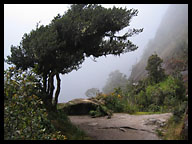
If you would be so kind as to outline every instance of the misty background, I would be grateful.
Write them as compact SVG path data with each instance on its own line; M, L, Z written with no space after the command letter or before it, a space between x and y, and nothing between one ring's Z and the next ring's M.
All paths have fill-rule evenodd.
M187 61L183 63L188 63L187 60L188 62L186 55L188 55L188 6L187 4L183 4L181 5L178 4L174 5L170 5L166 12L166 13L161 21L161 24L160 24L156 33L155 37L148 42L142 56L140 60L137 64L133 66L129 79L135 82L147 76L147 72L145 69L149 56L155 53L163 59L163 63L162 66L167 74L171 74L175 70L177 66L173 63L179 63L175 61L185 61ZM188 69L186 65L185 69L184 67L179 70L183 71L184 73L188 73ZM185 57L185 60L183 58L181 57Z
M95 63L91 58L86 58L82 65L80 69L76 71L75 70L68 74L61 75L61 90L58 102L66 102L76 98L86 98L85 93L88 89L93 88L97 88L101 91L105 84L109 74L113 71L118 70L122 73L129 77L131 73L132 68L140 59L147 44L149 40L153 39L160 24L169 6L168 4L117 4L102 4L103 7L109 8L114 6L123 8L126 7L129 9L133 8L139 10L138 16L134 17L131 22L129 28L133 27L136 28L144 28L144 31L138 35L130 38L131 41L139 47L137 50L118 56L114 56L110 55L106 57L102 57L98 58ZM45 25L49 24L54 17L59 13L62 15L71 5L65 4L48 4L44 5L42 4L38 5L34 4L29 5L21 4L23 5L15 4L13 5L9 4L5 4L4 7L4 58L11 54L10 49L11 45L18 46L20 42L24 33L29 33L33 29L35 29L37 23L40 22L40 25ZM6 69L10 66L4 63L4 69ZM123 33L127 29L123 29L119 34Z

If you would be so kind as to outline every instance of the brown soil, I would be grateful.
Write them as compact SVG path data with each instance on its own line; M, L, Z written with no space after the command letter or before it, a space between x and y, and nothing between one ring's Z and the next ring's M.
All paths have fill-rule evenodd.
M102 117L92 118L89 116L69 116L70 119L73 124L77 126L93 139L96 140L160 140L156 133L157 125L154 124L146 125L146 121L149 119L155 119L159 120L166 121L169 119L172 114L170 113L159 114L143 115L133 115L122 113L116 113L109 119L106 118L108 117Z

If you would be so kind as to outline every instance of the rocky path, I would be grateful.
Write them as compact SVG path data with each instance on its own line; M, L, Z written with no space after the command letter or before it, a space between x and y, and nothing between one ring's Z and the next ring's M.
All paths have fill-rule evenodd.
M88 136L92 137L95 140L159 140L158 136L156 134L155 130L160 127L163 126L170 117L173 114L169 113L160 114L144 115L131 115L123 113L114 113L110 120L105 117L92 118L89 116L69 116L70 119L73 124L78 126L78 127L86 132Z

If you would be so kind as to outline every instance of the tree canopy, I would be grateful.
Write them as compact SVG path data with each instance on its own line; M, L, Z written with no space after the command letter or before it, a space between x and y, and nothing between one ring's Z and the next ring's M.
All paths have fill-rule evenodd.
M138 47L128 40L128 38L143 31L143 29L130 29L121 36L114 35L121 30L129 25L132 18L138 14L138 10L132 9L128 10L125 8L105 8L97 4L73 4L68 11L61 15L58 14L51 22L49 25L43 26L45 25L38 26L28 34L24 34L21 41L19 46L11 46L11 56L7 56L7 63L16 65L17 69L27 70L29 68L33 68L38 75L42 76L43 82L43 90L47 95L46 101L52 102L53 97L54 85L54 75L57 79L57 89L55 95L55 100L54 106L56 106L58 97L60 90L60 79L59 74L65 74L78 69L85 59L85 57L93 56L94 58L98 58L100 56L105 56L111 54L115 55L119 55L131 51L136 50Z
M163 61L157 54L155 54L151 55L148 59L148 62L146 67L146 71L147 70L149 75L149 79L153 82L157 83L161 81L165 78L165 74L164 70L161 65Z

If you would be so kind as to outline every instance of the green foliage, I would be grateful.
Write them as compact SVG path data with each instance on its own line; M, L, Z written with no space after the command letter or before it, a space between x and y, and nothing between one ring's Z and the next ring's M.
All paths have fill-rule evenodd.
M187 101L185 101L178 104L178 105L174 107L173 113L174 117L173 115L173 121L176 123L180 122L182 118L183 117L186 110L187 105Z
M144 115L157 114L161 114L163 112L136 112L132 114L137 115Z
M161 111L160 110L160 106L159 105L151 104L148 106L148 111L155 112Z
M135 112L139 111L139 106L130 102L128 102L124 104L124 107L122 112L125 112L131 114L135 113Z
M163 80L165 77L164 69L162 69L161 65L163 61L157 54L152 54L154 55L151 55L148 59L147 65L145 69L147 70L149 75L148 78L152 81L150 82L154 83L152 82L157 83Z
M47 119L48 114L45 108L44 107L42 100L38 97L39 89L38 84L34 81L38 81L33 73L28 74L26 71L26 73L22 73L22 71L18 71L13 67L12 67L5 71L4 72L4 139L10 140L23 139L27 140L44 139L66 139L66 136L62 135L59 131L56 131L48 118Z
M163 126L163 129L164 133L160 133L163 135L160 135L163 140L185 140L181 134L181 132L183 128L183 122L184 124L183 119L184 118L182 114L182 116L181 120L177 121L175 121L175 116L173 115L168 121L168 122L164 128Z
M137 83L127 83L126 90L122 91L122 89L120 88L114 88L114 92L107 95L104 95L104 99L107 107L115 112L124 112L133 113L137 111L148 112L173 112L175 119L179 121L182 116L182 113L184 113L184 109L187 105L186 106L187 97L184 95L186 94L184 85L181 74L177 73L176 75L171 76L165 75L164 71L161 67L162 59L161 59L155 54L151 56L150 55L148 62L148 66L145 68L149 71L149 75L146 79L141 80Z
M116 88L118 89L115 89L113 93L107 95L103 94L103 98L105 102L105 105L106 107L114 112L122 112L133 113L137 111L138 110L138 106L136 105L135 105L127 99L120 88Z
M185 90L182 80L180 80L171 76L168 76L165 80L155 84L150 84L143 90L145 91L141 90L136 96L135 94L136 103L140 105L140 110L159 111L164 111L164 109L167 109L168 111L173 110L174 106L176 106L178 103L186 100L185 95Z
M123 103L121 103L120 97L119 99L117 95L109 95L104 98L106 104L106 108L107 107L113 111L116 112L122 112L123 110Z
M99 105L96 109L97 110L92 110L88 113L93 117L97 117L104 116L107 114L102 112L104 111L101 111L101 109Z
M93 56L94 59L104 55L105 56L111 54L115 55L119 55L127 52L136 50L138 47L128 40L128 37L138 34L144 30L142 29L129 29L124 35L120 36L116 36L115 34L124 28L130 25L130 21L132 17L137 16L138 10L131 9L129 10L126 9L113 7L108 9L96 4L73 4L64 15L58 15L53 19L49 25L43 26L44 25L38 26L28 34L25 33L19 46L11 46L11 56L7 56L7 63L15 65L17 69L27 70L29 68L35 69L35 72L43 78L43 90L47 95L49 108L54 100L53 106L56 109L58 98L60 91L60 81L59 74L65 74L70 72L73 70L78 70L85 59L85 57ZM53 101L54 85L54 76L56 76L58 84L57 89L55 93L55 98Z
M64 111L60 109L61 110L59 110L55 112L52 112L54 111L48 113L48 117L50 120L52 124L55 128L65 135L68 140L90 140L90 138L81 130L77 127L71 123L70 119L69 119Z
M104 105L101 105L97 106L96 110L92 110L88 113L93 117L94 117L107 116L105 115L111 116L112 115L112 111L105 106Z

